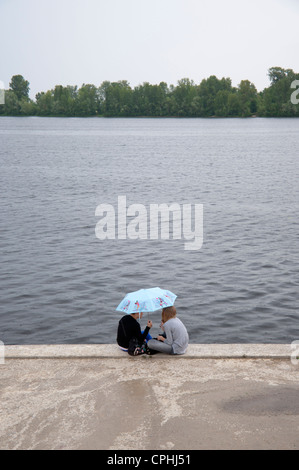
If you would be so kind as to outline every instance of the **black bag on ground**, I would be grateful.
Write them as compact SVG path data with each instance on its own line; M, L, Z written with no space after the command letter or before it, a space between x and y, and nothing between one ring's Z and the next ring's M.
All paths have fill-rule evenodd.
M144 350L143 349L140 345L136 337L130 338L128 350L128 354L132 356L136 356L142 354L144 354Z

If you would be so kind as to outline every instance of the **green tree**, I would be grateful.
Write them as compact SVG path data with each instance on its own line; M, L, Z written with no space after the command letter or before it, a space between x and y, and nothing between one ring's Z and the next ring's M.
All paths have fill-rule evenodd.
M168 106L167 98L168 92L168 87L166 83L162 82L158 85L152 85L148 82L144 82L143 84L135 87L132 93L132 114L139 116L163 116L167 115L169 111Z
M219 79L213 75L207 79L203 79L199 86L198 92L200 99L200 109L199 111L200 115L205 117L217 115L218 113L217 106L219 105L223 108L223 101L226 94L222 95L219 95L217 102L216 100L217 94L221 91L225 91L232 92L231 79L229 78L225 78Z
M98 114L99 110L99 104L98 89L94 85L90 84L83 84L79 90L76 98L75 113L78 116L94 116Z
M77 86L70 86L64 87L59 85L54 87L53 96L52 113L58 116L73 116L75 113L75 107L77 95Z
M278 67L274 67L269 70L268 74L270 79L271 85L262 92L259 101L259 115L263 115L267 117L288 117L299 116L299 109L298 105L293 105L291 102L291 95L293 91L291 84L294 80L299 79L299 74L294 73L293 69L285 69Z
M238 94L237 93L237 92L232 91L234 92L229 93L228 98L228 104L227 102L228 110L228 116L233 117L233 116L237 117L240 116L241 112L241 106Z
M198 86L192 80L185 78L179 80L176 86L163 82L153 85L148 82L139 85L132 89L126 80L115 82L104 81L98 88L91 84L83 84L79 90L76 86L68 86L56 85L54 89L38 93L35 98L35 102L29 98L29 82L21 75L13 75L10 84L10 89L5 92L5 104L0 106L0 114L16 116L20 115L27 116L36 114L40 116L161 116L204 117L217 116L221 117L232 116L250 116L254 114L261 116L299 116L299 105L293 104L290 97L295 90L291 87L293 80L299 80L299 75L291 69L284 69L280 67L271 67L268 72L270 86L258 93L254 84L247 80L242 80L236 89L232 86L230 77L219 79L214 75L202 80Z
M103 82L100 88L100 101L104 95L105 99L105 105L103 106L104 114L107 116L130 116L131 112L132 90L129 84L126 80L115 82Z
M11 90L14 92L18 100L25 99L25 100L29 100L29 90L30 90L28 81L26 81L22 75L14 75L11 79L11 81L9 85Z
M229 108L228 104L230 92L227 90L219 90L216 95L215 98L214 104L215 108L215 115L221 117L225 117L229 115Z
M294 75L295 77L294 71L291 69L284 69L280 67L273 67L268 70L268 74L271 84L272 85L276 84L279 81L286 78L291 78L289 79L294 80Z
M7 90L5 93L5 97L4 112L5 115L13 116L17 116L20 115L20 109L21 109L19 100L15 92L11 90Z
M183 78L179 80L172 94L175 102L176 112L177 116L188 116L193 115L196 111L194 104L194 99L197 95L198 91L198 87L195 85L194 81L187 78Z
M241 117L247 117L257 112L257 90L255 85L248 80L242 80L238 86L238 94L240 105Z
M37 115L42 116L51 116L54 101L53 96L53 92L54 91L50 90L45 93L46 92L37 93L36 98L36 111Z
M36 103L32 100L21 99L23 100L19 101L20 109L20 115L25 116L32 116L36 114L37 108Z
M98 95L99 105L102 114L106 114L106 110L107 92L108 90L111 85L111 82L109 81L105 81L104 80L98 89Z

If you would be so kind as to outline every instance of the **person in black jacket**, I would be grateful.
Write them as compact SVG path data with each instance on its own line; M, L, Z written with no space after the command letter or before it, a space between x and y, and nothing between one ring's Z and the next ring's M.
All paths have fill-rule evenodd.
M142 318L143 314L142 312L138 313L128 314L123 316L119 322L117 334L117 342L121 349L125 351L128 351L130 341L132 338L136 338L139 346L141 347L144 341L148 337L149 331L152 326L152 321L148 320L147 325L144 331L142 332L139 322L137 320Z

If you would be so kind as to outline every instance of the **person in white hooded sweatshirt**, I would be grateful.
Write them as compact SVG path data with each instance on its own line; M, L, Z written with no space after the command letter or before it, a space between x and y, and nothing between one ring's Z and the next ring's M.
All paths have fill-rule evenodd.
M181 355L185 353L187 349L189 341L189 336L187 330L185 326L182 322L176 315L176 308L173 306L162 309L162 320L161 327L165 334L157 336L157 339L150 339L148 342L148 346L150 350L152 350L167 354L174 354Z

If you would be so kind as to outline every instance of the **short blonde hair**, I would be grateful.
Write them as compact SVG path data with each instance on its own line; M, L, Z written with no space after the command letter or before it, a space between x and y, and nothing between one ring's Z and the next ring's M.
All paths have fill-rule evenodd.
M176 316L176 308L173 306L169 306L171 307L167 307L162 310L162 322L164 323L173 318Z

